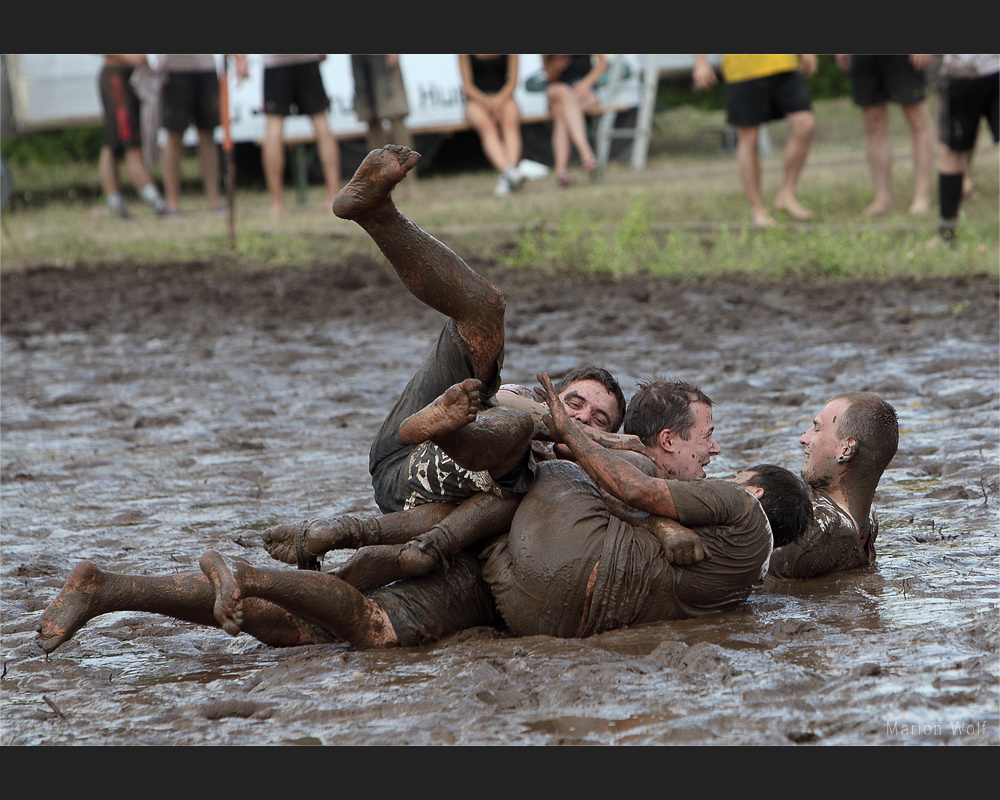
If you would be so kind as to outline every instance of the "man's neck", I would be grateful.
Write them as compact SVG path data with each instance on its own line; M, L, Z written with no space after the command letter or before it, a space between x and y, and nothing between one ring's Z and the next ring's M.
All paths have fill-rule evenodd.
M869 527L869 519L875 492L865 490L864 488L852 485L841 479L816 489L825 495L839 508L851 518L862 542L866 540L870 532Z

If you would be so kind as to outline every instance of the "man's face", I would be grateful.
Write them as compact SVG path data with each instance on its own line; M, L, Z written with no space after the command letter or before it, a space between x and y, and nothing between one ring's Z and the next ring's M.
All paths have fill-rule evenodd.
M668 462L664 464L671 477L678 480L692 480L706 477L705 468L713 456L720 453L721 449L714 438L714 426L711 406L704 403L696 402L690 405L695 420L687 439L683 439L676 435L670 437L671 452L668 457Z
M613 431L619 416L619 407L614 395L600 382L593 380L581 380L571 384L559 395L570 417L585 425L609 432Z
M799 442L804 448L803 463L801 473L804 480L811 485L816 486L826 485L838 469L838 457L843 454L844 441L837 436L837 426L842 415L848 407L848 401L842 397L828 402L813 421L810 427L801 435Z

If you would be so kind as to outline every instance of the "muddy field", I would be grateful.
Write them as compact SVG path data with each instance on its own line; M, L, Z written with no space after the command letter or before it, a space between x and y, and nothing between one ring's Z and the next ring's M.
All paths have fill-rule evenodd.
M258 532L280 521L374 511L366 451L381 418L439 330L442 319L407 295L381 261L359 261L293 270L199 265L32 271L2 276L2 740L4 744L325 744L570 744L998 744L998 583L998 290L995 278L866 285L693 284L647 279L537 279L475 264L503 288L509 302L507 380L532 384L539 368L556 375L586 360L606 365L628 387L658 373L697 382L713 397L720 454L708 471L718 477L763 460L799 468L798 437L828 397L840 391L875 390L895 405L901 420L901 447L876 497L882 520L877 567L824 579L763 585L742 609L713 618L651 625L583 640L518 639L480 628L430 647L365 653L330 644L282 650L149 614L121 613L97 618L47 660L32 642L38 616L82 557L117 572L156 574L194 569L206 548L270 565Z

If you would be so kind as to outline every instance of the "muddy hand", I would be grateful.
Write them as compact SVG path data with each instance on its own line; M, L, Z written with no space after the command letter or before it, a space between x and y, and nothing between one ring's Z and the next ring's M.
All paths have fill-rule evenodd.
M544 391L546 405L550 412L543 418L553 439L558 442L564 442L563 433L572 427L575 423L568 415L562 402L552 385L547 373L542 372L536 376Z

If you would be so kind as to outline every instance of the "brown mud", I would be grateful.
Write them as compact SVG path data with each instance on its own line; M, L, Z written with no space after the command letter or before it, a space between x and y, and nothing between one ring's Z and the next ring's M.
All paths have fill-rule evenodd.
M697 382L713 397L720 454L707 469L717 477L764 460L799 469L798 437L828 397L840 391L874 390L896 405L901 420L901 447L876 496L882 525L875 568L811 581L763 585L743 608L714 618L654 624L582 640L516 639L478 628L429 647L361 652L336 644L280 649L149 614L121 612L95 619L46 660L33 641L38 617L80 559L117 572L155 574L194 570L206 549L272 566L259 537L266 526L317 516L375 513L366 462L369 442L396 394L437 335L442 319L409 296L381 260L361 260L300 270L190 264L32 270L2 276L2 744L126 744L998 744L998 408L998 291L995 277L869 283L757 284L741 279L706 284L637 277L618 279L539 277L471 264L498 283L508 299L507 380L533 385L537 370L558 374L586 360L611 368L629 392L643 378L659 373ZM328 554L326 568L347 557Z

